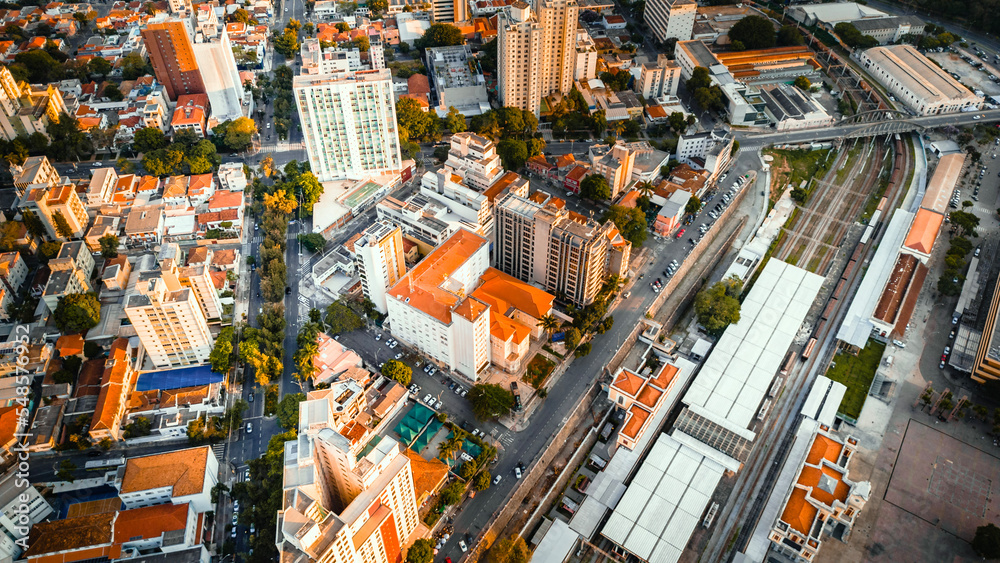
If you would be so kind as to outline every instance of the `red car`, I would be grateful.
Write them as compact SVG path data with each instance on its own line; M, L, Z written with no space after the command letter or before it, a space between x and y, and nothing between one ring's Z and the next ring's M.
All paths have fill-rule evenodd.
M680 229L676 235L675 238L681 238L685 232L685 229Z

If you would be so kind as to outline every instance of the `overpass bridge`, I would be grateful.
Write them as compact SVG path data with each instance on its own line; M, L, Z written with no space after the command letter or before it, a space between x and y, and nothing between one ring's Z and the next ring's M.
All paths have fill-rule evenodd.
M870 137L884 135L903 134L946 126L962 127L983 123L1000 122L1000 109L926 116L915 116L895 110L878 110L866 111L843 119L829 126L789 131L761 133L746 133L740 138L741 142L757 144L793 144L837 139Z

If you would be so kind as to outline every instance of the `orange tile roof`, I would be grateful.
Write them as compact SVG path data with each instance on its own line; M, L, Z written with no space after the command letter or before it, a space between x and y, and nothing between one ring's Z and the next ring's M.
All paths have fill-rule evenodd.
M150 191L156 191L159 187L159 178L152 176L143 176L139 184L138 189L139 192Z
M628 370L623 370L621 373L612 385L621 392L631 396L635 397L646 381L640 376Z
M567 175L567 180L572 180L579 181L583 179L591 170L587 167L579 165L570 170L570 171Z
M355 253L355 243L363 237L364 233L360 232L354 235L347 240L344 245L349 252L353 254ZM404 243L405 245L405 238Z
M925 255L929 255L944 220L943 214L921 208L917 212L912 225L904 242L903 246Z
M843 450L843 445L835 440L821 434L817 434L808 454L806 459L806 463L812 465L819 465L822 459L826 459L835 464L839 462L840 456Z
M196 247L189 250L187 258L187 265L196 264L200 264L208 261L209 248L205 247Z
M638 206L637 200L640 196L639 190L631 190L623 195L617 204L617 205L625 207L634 208Z
M227 279L226 272L220 271L212 271L211 275L214 286L215 285L216 289L221 290L226 287Z
M495 314L491 316L491 325L490 330L492 336L504 341L510 340L512 338L515 343L521 343L530 336L530 328L517 321L500 314Z
M236 260L236 249L222 249L214 253L212 264L219 266L225 266L232 265Z
M629 438L636 439L638 435L651 413L647 410L643 408L638 404L634 404L628 409L629 416L625 425L620 432Z
M497 196L515 181L521 177L516 172L508 171L489 188L485 191L483 195L486 196L489 201L493 202Z
M150 390L146 391L135 391L129 396L128 405L128 410L132 413L139 411L151 410L156 405L158 405L159 397L159 390Z
M61 357L75 356L83 353L84 345L84 340L81 334L61 336L56 343L56 350Z
M142 539L146 540L159 538L166 532L182 531L186 528L190 506L187 502L183 504L163 504L121 511L114 523L113 541L118 544Z
M667 116L665 109L659 105L649 105L646 109L647 115L652 119L659 119L666 118Z
M223 209L236 208L242 207L244 199L242 191L219 190L211 197L208 202L210 210L215 211Z
M667 390L677 374L679 370L674 364L664 364L656 377L649 380L650 384L655 385L658 389Z
M643 405L650 409L654 409L664 392L650 385L644 385L636 400Z
M18 429L18 418L17 414L19 407L16 405L5 407L0 407L0 448L4 447L15 440L14 436Z
M573 154L565 154L560 156L556 159L555 166L560 169L564 168L576 162Z
M799 488L794 488L788 501L782 513L781 520L787 523L794 529L803 535L808 536L815 518L819 510L806 500L806 491Z
M28 548L21 556L25 558L33 558L49 554L61 554L51 561L67 562L90 558L99 559L103 557L114 559L119 557L121 553L120 547L113 544L113 524L116 516L115 512L103 513L38 523L31 528L28 539ZM63 552L81 551L88 548L87 553L71 555Z
M81 117L77 120L79 127L79 129L85 131L95 128L100 127L102 122L101 117Z
M211 397L212 389L212 385L203 385L201 386L187 387L162 391L160 400L162 408L167 408L201 404L207 399Z
M121 410L124 393L128 393L132 390L123 389L131 369L128 340L124 338L118 338L113 342L103 374L101 388L95 410L95 421L91 429L100 430L113 430L120 422L119 414Z
M204 194L211 186L213 182L213 177L211 173L206 174L194 175L189 177L188 188L188 196L199 196Z
M488 309L488 305L474 298L468 297L460 302L454 307L453 312L465 318L470 321L474 321Z
M100 391L104 368L104 361L98 357L94 359L85 361L82 366L74 391L74 397L93 396L99 395Z
M544 291L519 280L494 268L487 268L481 279L479 286L471 295L489 304L494 308L494 312L501 315L507 315L512 307L538 320L551 312L554 296Z
M458 304L460 299L458 295L442 287L453 272L463 265L476 251L489 243L485 238L464 229L459 229L456 233L429 254L390 289L389 294L404 302L408 299L410 305L448 325L452 320L451 313L453 308ZM477 308L470 303L462 313L471 313Z
M403 452L406 457L410 459L413 478L414 494L418 500L425 495L431 494L441 486L447 476L449 470L447 465L437 459L427 460L412 450L408 448Z
M164 487L172 487L174 497L180 497L199 493L203 490L209 450L209 446L204 446L127 459L126 465L119 492L124 494Z
M171 176L165 180L162 197L165 199L183 197L187 194L188 176Z
M429 94L430 90L428 77L423 74L413 74L407 79L408 89L408 94L416 96L423 94L424 95Z

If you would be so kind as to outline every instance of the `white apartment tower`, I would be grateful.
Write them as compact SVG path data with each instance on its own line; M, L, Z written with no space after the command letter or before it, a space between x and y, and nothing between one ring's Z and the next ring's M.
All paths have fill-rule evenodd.
M450 141L451 145L445 165L448 170L462 178L463 182L467 187L482 192L493 186L504 174L499 157L496 152L494 143L490 140L473 133L464 132L453 134Z
M477 380L490 363L490 306L471 295L483 274L489 267L489 240L464 229L460 229L413 268L388 292L387 305L393 336L417 349L437 362L473 381Z
M205 3L198 6L193 17L195 26L193 35L192 48L211 107L212 117L220 123L244 116L243 103L245 94L224 22L219 22L211 5ZM247 113L253 108L248 108Z
M157 271L141 272L136 287L137 291L126 298L125 311L152 363L161 369L203 364L208 361L214 342L204 315L192 289L181 286L176 280Z
M406 273L401 228L397 225L393 225L386 221L377 221L363 231L360 239L355 242L356 261L365 297L374 303L377 310L384 315L387 311L386 304L386 292Z
M639 80L635 81L635 91L648 100L659 98L665 96L676 96L681 77L681 67L665 55L659 54L655 64L647 63L642 64Z
M391 76L388 69L328 74L300 75L294 78L293 87L311 170L321 182L345 179L359 179L400 170L401 160Z
M697 9L697 3L693 0L650 0L646 6L645 19L659 41L663 42L671 38L675 38L682 42L692 38Z
M325 563L393 563L402 559L401 548L416 529L419 523L410 458L402 452L399 443L390 438L384 439L360 459L352 450L350 440L335 429L323 404L328 399L321 398L302 402L298 438L284 443L283 504L278 516L276 542L282 561L321 561Z
M516 107L539 116L541 99L552 93L568 93L572 86L575 72L576 38L578 7L575 0L538 0L534 10L527 4L519 0L498 15L498 89L501 102L505 107Z

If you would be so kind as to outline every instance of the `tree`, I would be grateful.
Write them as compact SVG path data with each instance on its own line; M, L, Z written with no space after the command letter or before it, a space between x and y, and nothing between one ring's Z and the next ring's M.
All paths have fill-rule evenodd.
M73 293L60 298L53 317L57 327L65 334L79 333L90 329L97 325L100 320L100 304L93 293Z
M142 159L142 166L148 174L159 177L172 175L180 170L183 163L184 153L182 150L172 149L159 149L145 153Z
M151 422L149 418L141 416L134 419L123 427L124 433L124 437L128 439L151 435Z
M401 98L396 105L396 116L401 138L408 141L420 142L432 139L438 132L439 120L430 112L423 111L418 103L413 98Z
M356 330L365 326L365 322L362 318L343 302L338 300L330 304L327 308L325 321L330 333L335 334Z
M299 45L297 32L290 27L286 27L282 33L275 32L272 41L275 51L283 55L287 59L293 58L299 49Z
M119 240L118 237L110 233L103 236L98 240L100 245L102 258L110 259L118 257Z
M53 58L48 52L40 49L32 49L28 51L19 53L14 58L15 63L23 68L27 71L27 78L30 83L48 83L60 73L61 68L60 63Z
M366 52L370 51L370 42L367 36L362 35L364 36L360 36L353 41L354 46L361 52ZM374 0L377 1L384 1L382 0Z
M103 96L114 102L122 101L124 99L124 95L116 84L107 84L103 91Z
M489 563L527 563L531 558L531 551L527 546L523 538L515 535L506 537L499 540L489 549Z
M299 403L307 399L303 393L286 394L277 405L276 414L277 420L280 426L287 430L297 429L299 421Z
M460 481L455 481L446 486L440 491L439 498L440 502L444 505L451 505L457 503L461 498L464 491L464 486Z
M515 171L523 167L529 156L527 146L524 141L512 139L502 139L496 149L497 154L501 159L503 167L508 170Z
M878 40L871 36L862 34L851 22L842 22L835 25L834 31L846 45L852 48L869 48L878 45Z
M432 563L434 555L434 545L431 539L426 538L422 538L415 541L410 547L407 552L406 559L406 563Z
M507 413L514 407L514 396L510 391L496 384L475 384L468 394L468 399L471 404L474 415L480 420L488 420Z
M792 25L785 25L780 28L777 35L777 44L780 46L794 46L803 45L805 41L803 36L796 26Z
M296 209L298 205L296 200L291 195L283 189L280 189L271 194L264 194L263 199L264 205L268 210L281 213L285 215L289 214Z
M125 80L134 80L144 75L153 73L151 68L143 57L136 52L132 52L121 59L122 78Z
M415 47L422 50L427 48L434 47L461 45L465 43L464 35L460 29L452 24L444 23L435 23L428 28L421 37L415 41Z
M571 327L565 330L565 343L567 350L574 350L578 346L581 339L582 335L579 329L575 327Z
M303 210L308 217L312 215L314 205L318 202L324 192L323 186L312 172L305 172L297 176L295 183L296 189L301 197L301 204Z
M298 235L299 242L310 252L316 253L322 251L326 244L326 239L321 234L315 233L309 233L307 234L302 234Z
M681 112L673 112L668 116L668 121L670 126L675 132L679 133L683 133L686 128L686 123L684 114Z
M213 140L232 151L242 151L249 147L252 141L252 137L257 131L256 125L254 121L247 117L239 117L238 119L226 121L213 128Z
M249 23L251 17L248 11L242 8L238 8L236 11L229 15L226 19L230 22Z
M74 232L63 214L59 211L55 211L52 216L55 226L57 234L62 237L68 238L73 236Z
M972 542L972 546L975 552L980 556L984 558L993 560L1000 559L1000 529L992 523L977 527L975 536Z
M233 345L234 331L232 327L226 327L222 329L217 337L209 358L213 371L224 374L230 370L233 356Z
M695 310L699 323L705 327L710 333L719 333L731 324L738 322L740 318L740 303L738 298L742 290L742 282L735 277L718 282L708 288L701 290L695 297Z
M691 197L685 207L685 213L693 215L697 214L701 210L702 204L700 199L696 196L691 196Z
M77 466L70 459L65 459L60 462L58 471L56 473L57 478L63 481L67 481L71 483L75 481L75 478L73 472L77 470Z
M960 236L969 235L974 236L978 236L976 232L980 222L979 217L971 213L964 211L954 211L950 214L951 222L956 228Z
M776 42L776 33L773 24L767 18L760 16L747 16L737 22L730 28L729 36L732 41L740 41L744 45L746 49L764 49L774 47Z
M105 59L99 56L91 59L87 64L87 70L92 74L98 75L102 79L112 72L112 65Z
M600 174L591 174L580 183L580 193L582 197L595 201L602 201L611 198L611 189L606 178Z
M400 361L393 359L384 363L381 369L381 374L393 380L408 388L412 380L412 368Z
M454 106L450 106L447 116L444 119L446 127L453 133L460 133L466 131L466 125L465 116L458 111Z
M96 358L103 355L104 351L101 346L91 341L86 341L84 347L84 354L86 358L91 359Z
M808 91L812 85L809 79L805 76L798 76L794 82L794 86L795 86L804 91Z
M539 319L539 324L545 331L549 337L559 326L559 321L554 315L548 314Z
M491 485L492 478L489 471L484 469L483 471L476 476L473 482L473 487L475 491L479 492L488 489Z
M167 147L167 139L159 127L144 127L136 131L132 141L132 145L137 152L146 153Z
M635 249L638 249L646 239L648 230L645 213L640 208L632 208L616 205L612 205L602 219L602 223L610 220L614 223L624 238L630 241Z

